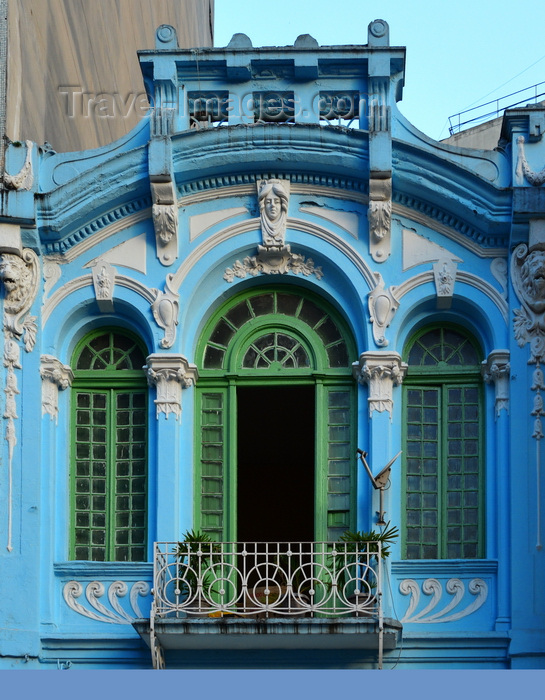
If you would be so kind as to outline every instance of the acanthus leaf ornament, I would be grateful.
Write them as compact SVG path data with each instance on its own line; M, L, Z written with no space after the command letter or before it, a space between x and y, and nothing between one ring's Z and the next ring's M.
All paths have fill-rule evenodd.
M409 366L402 361L399 353L381 351L361 353L359 361L353 363L353 376L361 384L367 384L369 388L368 404L369 408L369 418L371 418L374 411L381 412L387 411L392 419L393 405L393 387L401 384Z
M369 202L368 206L369 240L370 251L372 259L379 263L384 262L390 256L391 240L392 184L391 177L383 178L374 176L372 174L369 181Z
M158 354L151 354L147 359L146 369L148 384L156 387L157 396L154 402L156 406L156 418L158 419L161 413L165 414L166 420L172 412L177 420L180 418L182 410L182 389L188 388L194 385L198 376L198 371L196 365L192 364L182 355Z
M152 218L155 231L157 256L162 265L171 266L178 257L178 208L174 181L152 181L150 185L152 193Z

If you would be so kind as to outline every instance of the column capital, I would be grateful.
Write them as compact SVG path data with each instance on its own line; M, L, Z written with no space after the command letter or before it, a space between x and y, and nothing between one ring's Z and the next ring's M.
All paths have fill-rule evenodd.
M40 359L40 374L42 381L42 415L49 414L52 420L57 419L58 413L58 390L64 390L71 386L74 377L72 369L53 356L49 355L42 355Z
M494 383L495 389L495 414L497 419L502 409L509 413L509 389L510 367L510 355L509 350L503 349L498 350L493 350L488 356L487 360L483 361L481 367L481 371L483 378L486 383Z
M169 413L173 413L178 420L182 409L181 400L181 390L194 385L198 377L198 371L196 365L190 363L184 356L176 354L163 354L156 353L146 357L146 372L149 386L156 386L157 396L154 402L156 406L156 418L163 412L168 420Z
M369 417L371 418L374 411L380 412L388 411L391 420L393 407L393 387L401 384L407 372L408 365L402 361L401 357L397 352L377 351L369 351L361 354L359 360L353 364L353 374L358 383L369 385Z

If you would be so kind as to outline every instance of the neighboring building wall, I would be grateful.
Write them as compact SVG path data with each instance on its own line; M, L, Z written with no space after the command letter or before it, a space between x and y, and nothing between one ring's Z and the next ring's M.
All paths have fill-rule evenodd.
M153 47L155 29L163 23L177 27L179 43L184 48L213 45L213 0L12 0L8 0L8 77L6 135L13 141L30 139L39 144L49 142L55 151L64 152L84 150L105 145L128 133L146 113L145 101L139 97L145 92L136 50Z
M467 148L491 150L497 147L503 120L502 116L484 123L464 130L454 134L447 138L441 140L441 143Z

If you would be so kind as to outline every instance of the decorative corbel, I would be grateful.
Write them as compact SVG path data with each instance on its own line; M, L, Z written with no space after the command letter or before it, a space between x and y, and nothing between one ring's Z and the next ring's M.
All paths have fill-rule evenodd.
M394 314L399 307L400 303L394 294L396 286L385 289L385 283L380 273L376 272L374 275L378 285L369 293L368 300L368 305L370 316L370 321L373 325L373 334L376 346L384 347L388 345L388 341L385 337L385 330L390 324Z
M494 350L489 355L486 361L482 362L481 372L484 380L487 384L493 382L495 387L495 417L499 417L501 410L505 410L509 414L509 401L510 355L509 350Z
M397 353L393 352L369 351L361 354L359 360L353 364L353 376L360 384L369 386L369 396L368 400L369 410L369 418L371 418L374 411L381 412L387 411L392 419L393 401L393 387L401 384L409 366L401 360L401 356Z
M436 289L437 305L437 309L446 309L451 308L457 269L457 263L451 258L442 258L433 264L433 270Z
M178 324L179 302L179 294L173 289L172 284L173 274L166 275L165 291L161 292L156 289L151 290L156 294L155 299L151 306L153 315L156 322L165 332L164 336L160 343L161 347L166 348L172 347L175 341L176 335L176 327Z
M67 365L62 364L58 359L50 355L41 355L40 374L42 381L42 415L49 414L51 419L57 423L58 413L58 394L59 390L64 390L71 386L74 377L72 369Z
M156 408L156 418L158 419L160 414L164 412L166 420L172 412L178 421L182 410L182 389L187 388L194 385L198 377L198 371L196 365L192 364L182 355L168 354L153 354L147 357L146 366L148 385L156 387L157 397L154 401Z
M152 194L152 215L156 238L156 250L159 261L166 266L172 265L178 256L178 211L175 186L173 181L166 181L156 182L152 181L150 185Z
M94 289L97 303L101 312L114 312L113 295L115 283L116 270L111 264L104 260L98 259L93 266L92 271Z
M516 179L518 185L524 185L524 177L531 186L538 187L545 184L545 168L538 172L533 171L530 167L526 159L524 146L525 140L524 136L517 136L517 163L515 171Z
M382 178L371 175L369 182L369 203L368 208L369 238L370 252L372 257L375 261L380 263L385 261L389 257L391 248L391 222L392 200L392 182L391 177Z

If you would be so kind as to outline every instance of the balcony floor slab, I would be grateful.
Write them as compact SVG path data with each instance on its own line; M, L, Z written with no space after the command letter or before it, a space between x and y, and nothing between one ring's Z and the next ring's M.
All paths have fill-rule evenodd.
M359 619L325 618L288 619L282 618L256 619L223 617L218 619L196 618L177 618L155 619L155 634L163 650L239 649L379 649L379 624L376 618ZM383 647L385 651L395 649L401 638L402 624L396 620L384 618ZM149 647L150 644L150 619L141 619L133 621L133 626Z

